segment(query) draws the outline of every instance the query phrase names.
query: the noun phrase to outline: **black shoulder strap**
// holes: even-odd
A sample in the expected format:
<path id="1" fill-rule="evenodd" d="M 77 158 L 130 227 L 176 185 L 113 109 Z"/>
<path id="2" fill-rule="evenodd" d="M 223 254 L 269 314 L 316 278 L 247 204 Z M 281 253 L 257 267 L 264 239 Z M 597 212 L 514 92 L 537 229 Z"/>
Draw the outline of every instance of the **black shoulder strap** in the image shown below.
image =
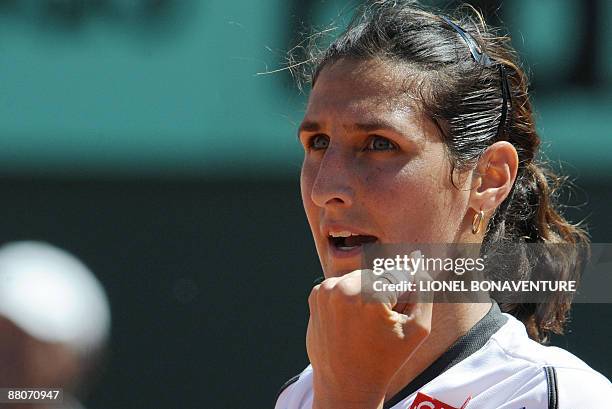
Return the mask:
<path id="1" fill-rule="evenodd" d="M 298 380 L 300 376 L 300 374 L 296 375 L 291 378 L 282 385 L 276 396 L 275 402 L 279 400 L 278 399 L 284 390 L 287 389 L 287 388 Z"/>
<path id="2" fill-rule="evenodd" d="M 548 397 L 548 409 L 558 409 L 558 392 L 557 377 L 555 368 L 551 366 L 547 366 L 543 368 L 545 373 L 547 385 Z"/>

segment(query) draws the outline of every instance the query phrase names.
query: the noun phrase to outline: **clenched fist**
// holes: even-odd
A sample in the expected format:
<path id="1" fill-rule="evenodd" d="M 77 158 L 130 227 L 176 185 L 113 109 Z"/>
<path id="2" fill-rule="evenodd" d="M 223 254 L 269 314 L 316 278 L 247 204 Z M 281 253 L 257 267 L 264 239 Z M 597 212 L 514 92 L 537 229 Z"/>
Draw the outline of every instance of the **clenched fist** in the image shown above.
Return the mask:
<path id="1" fill-rule="evenodd" d="M 432 303 L 398 304 L 397 294 L 385 293 L 380 301 L 375 301 L 367 285 L 362 287 L 362 274 L 368 274 L 360 269 L 339 277 L 329 278 L 313 288 L 309 297 L 310 316 L 307 333 L 307 352 L 313 368 L 314 409 L 382 408 L 387 387 L 395 373 L 409 358 L 430 333 Z"/>

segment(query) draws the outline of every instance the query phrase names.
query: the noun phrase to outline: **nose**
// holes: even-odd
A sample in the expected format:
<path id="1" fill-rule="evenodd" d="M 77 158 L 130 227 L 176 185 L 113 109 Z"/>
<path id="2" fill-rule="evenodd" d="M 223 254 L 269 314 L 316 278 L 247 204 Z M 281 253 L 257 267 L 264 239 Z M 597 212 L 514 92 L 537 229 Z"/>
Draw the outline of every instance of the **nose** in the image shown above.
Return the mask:
<path id="1" fill-rule="evenodd" d="M 349 207 L 353 204 L 354 198 L 354 172 L 351 172 L 351 159 L 348 154 L 330 147 L 325 153 L 319 164 L 315 180 L 312 187 L 311 196 L 313 203 L 320 207 L 327 207 L 331 206 L 342 207 Z"/>

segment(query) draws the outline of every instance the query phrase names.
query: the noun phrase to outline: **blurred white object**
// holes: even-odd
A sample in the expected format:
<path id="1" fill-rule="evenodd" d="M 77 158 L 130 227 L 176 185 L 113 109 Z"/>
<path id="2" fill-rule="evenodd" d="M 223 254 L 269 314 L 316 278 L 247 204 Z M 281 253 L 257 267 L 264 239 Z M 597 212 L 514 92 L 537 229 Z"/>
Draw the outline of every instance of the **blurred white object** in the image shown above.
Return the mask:
<path id="1" fill-rule="evenodd" d="M 67 252 L 43 242 L 25 241 L 6 244 L 0 248 L 0 315 L 4 316 L 30 335 L 42 341 L 64 343 L 85 354 L 100 347 L 105 343 L 110 331 L 110 310 L 108 300 L 101 284 L 84 264 Z"/>

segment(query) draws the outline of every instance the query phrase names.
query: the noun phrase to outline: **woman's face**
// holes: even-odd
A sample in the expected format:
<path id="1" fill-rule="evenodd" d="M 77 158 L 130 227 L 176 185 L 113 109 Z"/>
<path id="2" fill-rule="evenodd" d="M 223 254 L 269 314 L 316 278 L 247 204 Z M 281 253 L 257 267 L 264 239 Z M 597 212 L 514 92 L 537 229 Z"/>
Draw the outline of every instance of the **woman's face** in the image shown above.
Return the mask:
<path id="1" fill-rule="evenodd" d="M 437 127 L 415 109 L 415 102 L 407 96 L 406 84 L 408 79 L 395 64 L 379 61 L 358 61 L 345 59 L 325 67 L 320 74 L 310 95 L 307 110 L 299 131 L 299 137 L 305 151 L 301 175 L 301 189 L 302 199 L 321 263 L 326 277 L 338 276 L 362 267 L 363 243 L 439 243 L 460 242 L 470 225 L 467 215 L 470 189 L 457 183 L 465 178 L 454 178 L 459 190 L 450 182 L 451 166 Z"/>

